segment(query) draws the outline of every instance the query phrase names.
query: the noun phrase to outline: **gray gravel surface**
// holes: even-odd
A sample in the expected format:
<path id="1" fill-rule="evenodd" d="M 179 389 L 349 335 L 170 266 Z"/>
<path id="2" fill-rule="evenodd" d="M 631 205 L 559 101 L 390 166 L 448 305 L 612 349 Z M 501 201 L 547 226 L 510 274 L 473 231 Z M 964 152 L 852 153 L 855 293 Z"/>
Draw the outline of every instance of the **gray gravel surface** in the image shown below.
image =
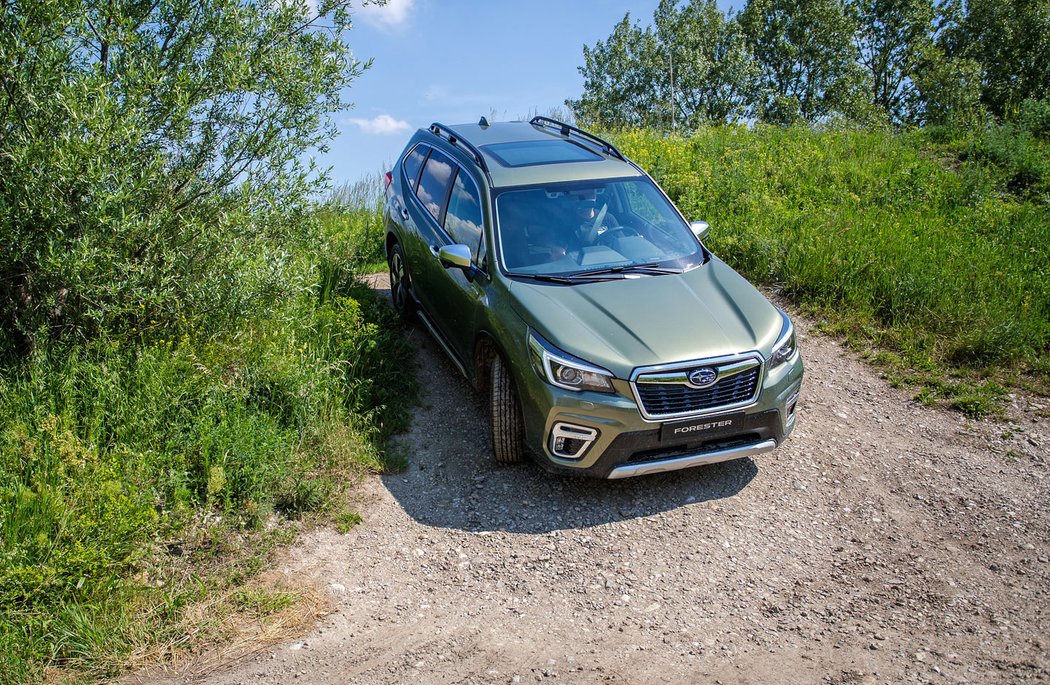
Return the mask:
<path id="1" fill-rule="evenodd" d="M 405 442 L 411 459 L 406 473 L 367 480 L 359 492 L 364 523 L 343 536 L 327 528 L 305 535 L 277 569 L 295 582 L 327 587 L 334 608 L 306 636 L 220 667 L 205 676 L 176 675 L 175 680 L 211 683 L 696 683 L 1050 683 L 1050 552 L 1047 448 L 1050 444 L 1050 400 L 1016 397 L 1006 420 L 970 421 L 955 412 L 919 406 L 852 355 L 796 317 L 807 367 L 797 431 L 784 447 L 763 457 L 626 481 L 599 482 L 548 475 L 536 466 L 500 467 L 491 460 L 484 406 L 420 327 L 411 329 L 423 395 Z"/>

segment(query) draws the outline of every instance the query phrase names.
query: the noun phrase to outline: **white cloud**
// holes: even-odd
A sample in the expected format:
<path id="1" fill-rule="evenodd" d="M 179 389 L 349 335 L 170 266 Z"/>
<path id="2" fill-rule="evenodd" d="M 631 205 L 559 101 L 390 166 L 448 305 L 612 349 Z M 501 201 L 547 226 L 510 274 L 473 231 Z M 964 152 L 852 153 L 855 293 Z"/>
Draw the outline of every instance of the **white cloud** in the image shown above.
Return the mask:
<path id="1" fill-rule="evenodd" d="M 396 119 L 388 114 L 381 114 L 371 119 L 361 118 L 348 118 L 339 123 L 347 125 L 353 125 L 359 127 L 363 132 L 374 135 L 390 135 L 410 130 L 411 126 L 407 121 Z"/>
<path id="2" fill-rule="evenodd" d="M 382 29 L 389 29 L 403 25 L 408 19 L 415 0 L 388 0 L 384 5 L 373 4 L 364 4 L 356 10 L 355 15 L 367 23 Z"/>

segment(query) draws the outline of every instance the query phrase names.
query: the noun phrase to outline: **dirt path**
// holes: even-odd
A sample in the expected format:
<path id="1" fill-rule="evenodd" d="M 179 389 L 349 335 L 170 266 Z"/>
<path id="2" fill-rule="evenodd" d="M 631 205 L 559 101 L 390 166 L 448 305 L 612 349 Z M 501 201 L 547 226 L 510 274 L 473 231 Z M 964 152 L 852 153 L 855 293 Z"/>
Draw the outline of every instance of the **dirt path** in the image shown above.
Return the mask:
<path id="1" fill-rule="evenodd" d="M 324 529 L 307 536 L 289 553 L 282 569 L 292 580 L 329 587 L 335 609 L 305 637 L 218 669 L 202 683 L 425 683 L 598 682 L 621 683 L 991 683 L 1050 682 L 1050 484 L 1046 455 L 1050 442 L 1049 402 L 1013 408 L 1014 422 L 971 422 L 956 413 L 922 408 L 882 381 L 872 369 L 797 319 L 807 370 L 797 431 L 784 448 L 763 457 L 628 481 L 594 482 L 549 476 L 534 466 L 499 468 L 491 461 L 483 405 L 421 328 L 414 328 L 423 398 L 406 441 L 412 466 L 401 475 L 370 479 L 362 491 L 364 523 L 345 535 Z"/>

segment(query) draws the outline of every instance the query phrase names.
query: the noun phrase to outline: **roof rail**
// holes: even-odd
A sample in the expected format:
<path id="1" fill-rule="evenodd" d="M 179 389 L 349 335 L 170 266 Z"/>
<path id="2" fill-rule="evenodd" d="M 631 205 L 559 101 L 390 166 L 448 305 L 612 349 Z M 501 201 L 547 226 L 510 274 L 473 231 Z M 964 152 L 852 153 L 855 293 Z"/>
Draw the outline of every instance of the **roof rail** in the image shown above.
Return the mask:
<path id="1" fill-rule="evenodd" d="M 463 149 L 474 158 L 474 160 L 483 171 L 488 175 L 489 169 L 481 153 L 474 145 L 458 136 L 455 132 L 448 127 L 438 122 L 435 122 L 430 125 L 429 130 L 440 138 L 443 134 L 452 145 Z"/>
<path id="2" fill-rule="evenodd" d="M 530 124 L 534 126 L 557 130 L 562 136 L 576 136 L 590 142 L 598 144 L 602 150 L 608 154 L 621 160 L 627 162 L 627 159 L 617 148 L 607 141 L 595 135 L 581 129 L 551 118 L 543 116 L 535 116 L 530 120 Z"/>

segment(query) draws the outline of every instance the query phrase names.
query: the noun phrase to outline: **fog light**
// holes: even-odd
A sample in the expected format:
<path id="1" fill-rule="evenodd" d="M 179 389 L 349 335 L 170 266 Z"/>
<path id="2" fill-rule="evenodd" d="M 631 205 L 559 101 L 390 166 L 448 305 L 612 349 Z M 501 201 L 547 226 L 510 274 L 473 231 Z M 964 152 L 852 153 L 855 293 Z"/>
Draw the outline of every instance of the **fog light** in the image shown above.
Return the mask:
<path id="1" fill-rule="evenodd" d="M 598 431 L 592 428 L 564 423 L 556 423 L 552 429 L 549 442 L 550 452 L 557 457 L 567 459 L 580 459 L 598 435 Z"/>
<path id="2" fill-rule="evenodd" d="M 795 412 L 801 391 L 794 392 L 785 404 L 785 416 L 784 421 L 785 429 L 790 428 L 793 424 L 795 420 Z"/>

